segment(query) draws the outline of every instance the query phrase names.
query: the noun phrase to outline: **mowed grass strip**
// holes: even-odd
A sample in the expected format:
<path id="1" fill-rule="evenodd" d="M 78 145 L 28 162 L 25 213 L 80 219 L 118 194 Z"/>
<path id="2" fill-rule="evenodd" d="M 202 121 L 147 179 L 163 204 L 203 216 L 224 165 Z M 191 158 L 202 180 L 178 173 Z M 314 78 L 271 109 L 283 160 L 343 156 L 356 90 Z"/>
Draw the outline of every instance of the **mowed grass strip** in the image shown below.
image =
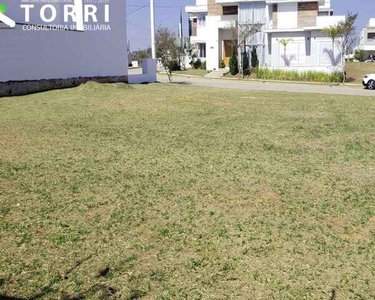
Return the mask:
<path id="1" fill-rule="evenodd" d="M 0 296 L 40 299 L 361 299 L 373 299 L 375 295 L 375 99 L 338 96 L 256 92 L 241 92 L 168 84 L 133 86 L 88 83 L 80 87 L 0 100 Z"/>

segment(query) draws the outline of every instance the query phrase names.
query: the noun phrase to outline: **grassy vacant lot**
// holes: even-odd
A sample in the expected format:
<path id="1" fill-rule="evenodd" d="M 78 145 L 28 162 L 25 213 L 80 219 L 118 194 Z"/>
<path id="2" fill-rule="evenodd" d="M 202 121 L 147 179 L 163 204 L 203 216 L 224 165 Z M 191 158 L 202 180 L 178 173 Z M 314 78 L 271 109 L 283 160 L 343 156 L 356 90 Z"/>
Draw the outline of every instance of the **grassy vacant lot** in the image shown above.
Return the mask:
<path id="1" fill-rule="evenodd" d="M 6 296 L 37 299 L 232 299 L 375 299 L 375 101 L 369 98 L 216 90 L 177 85 L 153 85 L 128 87 L 124 85 L 102 85 L 90 83 L 78 88 L 0 100 L 0 298 Z"/>
<path id="2" fill-rule="evenodd" d="M 361 84 L 364 76 L 365 75 L 370 73 L 374 74 L 375 72 L 375 63 L 358 63 L 348 62 L 346 66 L 346 69 L 348 78 L 348 82 L 357 83 Z"/>

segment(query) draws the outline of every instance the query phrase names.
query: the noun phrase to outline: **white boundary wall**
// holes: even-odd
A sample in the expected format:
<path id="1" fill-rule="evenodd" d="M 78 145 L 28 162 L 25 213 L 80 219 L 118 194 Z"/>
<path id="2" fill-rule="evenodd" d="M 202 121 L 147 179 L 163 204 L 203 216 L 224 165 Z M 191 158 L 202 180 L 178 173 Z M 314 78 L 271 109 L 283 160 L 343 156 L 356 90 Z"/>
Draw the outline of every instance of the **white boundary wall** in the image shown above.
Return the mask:
<path id="1" fill-rule="evenodd" d="M 0 34 L 0 55 L 1 59 L 0 70 L 0 82 L 30 80 L 52 79 L 82 77 L 109 76 L 127 76 L 128 72 L 126 12 L 126 0 L 111 0 L 110 5 L 110 31 L 87 31 L 83 32 L 71 31 L 23 31 L 20 24 L 12 29 L 5 29 L 5 24 L 1 25 Z M 14 5 L 12 5 L 7 14 L 18 22 L 22 22 L 22 18 L 11 14 Z M 18 7 L 18 11 L 23 13 Z"/>

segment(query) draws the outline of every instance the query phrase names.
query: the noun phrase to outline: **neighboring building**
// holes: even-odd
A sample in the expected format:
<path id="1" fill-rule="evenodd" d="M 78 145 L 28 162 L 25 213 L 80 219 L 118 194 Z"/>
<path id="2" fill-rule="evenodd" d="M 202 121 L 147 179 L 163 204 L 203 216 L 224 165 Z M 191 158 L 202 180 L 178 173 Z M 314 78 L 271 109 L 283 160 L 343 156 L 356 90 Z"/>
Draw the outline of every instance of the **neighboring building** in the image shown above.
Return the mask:
<path id="1" fill-rule="evenodd" d="M 359 49 L 364 50 L 365 54 L 366 59 L 367 58 L 371 56 L 375 56 L 375 18 L 371 18 L 369 22 L 367 27 L 362 30 L 360 42 Z"/>
<path id="2" fill-rule="evenodd" d="M 238 27 L 242 24 L 262 24 L 261 31 L 252 36 L 246 43 L 249 51 L 256 46 L 260 66 L 278 69 L 314 70 L 330 72 L 341 67 L 341 61 L 338 57 L 339 49 L 332 49 L 332 40 L 321 33 L 321 29 L 334 25 L 345 20 L 345 16 L 333 16 L 330 0 L 309 1 L 303 0 L 265 0 L 261 1 L 247 0 L 196 0 L 196 5 L 186 7 L 186 11 L 189 15 L 189 22 L 190 40 L 197 50 L 199 58 L 206 59 L 208 71 L 218 69 L 220 60 L 224 61 L 225 65 L 229 67 L 229 60 L 232 52 L 231 43 Z M 279 42 L 283 39 L 288 40 L 288 44 L 286 48 Z M 337 58 L 332 58 L 334 53 Z"/>
<path id="3" fill-rule="evenodd" d="M 128 52 L 126 10 L 126 0 L 106 1 L 97 1 L 89 2 L 81 0 L 68 1 L 64 0 L 56 1 L 36 1 L 32 3 L 21 0 L 8 1 L 8 6 L 5 13 L 0 16 L 0 39 L 1 58 L 0 85 L 0 96 L 23 94 L 56 88 L 74 86 L 89 80 L 96 80 L 102 82 L 156 82 L 156 61 L 146 61 L 144 69 L 148 74 L 128 76 Z M 6 18 L 16 22 L 16 26 L 9 26 Z M 25 10 L 25 5 L 30 7 Z"/>

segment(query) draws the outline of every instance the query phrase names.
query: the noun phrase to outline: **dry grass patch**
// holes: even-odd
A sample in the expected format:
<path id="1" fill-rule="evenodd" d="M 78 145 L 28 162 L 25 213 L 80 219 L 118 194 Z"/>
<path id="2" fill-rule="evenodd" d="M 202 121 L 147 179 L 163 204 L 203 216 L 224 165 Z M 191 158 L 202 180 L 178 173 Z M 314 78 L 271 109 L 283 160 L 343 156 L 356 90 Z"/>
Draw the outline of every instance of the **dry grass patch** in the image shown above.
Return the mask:
<path id="1" fill-rule="evenodd" d="M 121 84 L 105 85 L 89 83 L 78 88 L 0 100 L 0 297 L 17 297 L 23 299 L 298 299 L 369 299 L 375 298 L 373 258 L 375 254 L 375 188 L 374 100 L 340 96 L 228 91 L 168 84 L 129 86 Z"/>

